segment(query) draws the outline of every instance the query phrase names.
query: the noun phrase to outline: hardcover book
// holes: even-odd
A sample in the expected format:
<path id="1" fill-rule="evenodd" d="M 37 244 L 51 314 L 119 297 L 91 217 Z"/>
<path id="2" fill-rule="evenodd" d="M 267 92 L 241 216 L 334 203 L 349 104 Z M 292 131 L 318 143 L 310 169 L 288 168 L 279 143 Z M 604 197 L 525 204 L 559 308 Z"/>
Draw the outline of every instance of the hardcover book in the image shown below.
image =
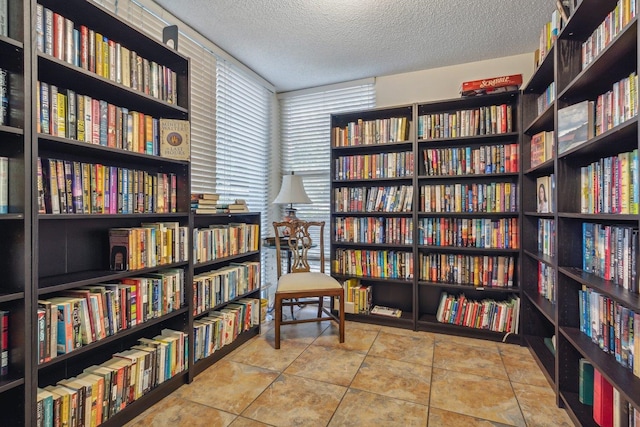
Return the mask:
<path id="1" fill-rule="evenodd" d="M 594 102 L 586 100 L 558 110 L 558 154 L 561 154 L 571 149 L 576 147 L 594 137 Z"/>
<path id="2" fill-rule="evenodd" d="M 552 195 L 551 192 L 551 182 L 549 176 L 545 176 L 543 177 L 538 177 L 536 183 L 536 191 L 537 189 L 536 198 L 536 212 L 541 213 L 547 213 L 551 212 L 550 208 Z"/>
<path id="3" fill-rule="evenodd" d="M 522 83 L 522 74 L 515 75 L 512 75 L 496 77 L 471 81 L 462 82 L 461 95 L 465 97 L 489 94 L 509 91 L 518 89 Z"/>
<path id="4" fill-rule="evenodd" d="M 178 160 L 190 161 L 190 121 L 173 119 L 160 119 L 160 156 Z"/>

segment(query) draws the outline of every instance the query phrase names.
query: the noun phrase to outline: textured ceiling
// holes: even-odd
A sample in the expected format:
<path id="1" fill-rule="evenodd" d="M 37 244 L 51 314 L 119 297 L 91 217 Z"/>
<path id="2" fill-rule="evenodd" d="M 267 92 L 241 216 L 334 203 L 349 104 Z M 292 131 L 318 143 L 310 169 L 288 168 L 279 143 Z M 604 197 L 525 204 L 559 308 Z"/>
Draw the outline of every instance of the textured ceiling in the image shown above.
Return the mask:
<path id="1" fill-rule="evenodd" d="M 153 0 L 191 26 L 224 50 L 274 85 L 278 92 L 282 92 L 369 77 L 380 76 L 440 67 L 531 52 L 537 48 L 541 27 L 548 21 L 555 6 L 554 0 L 483 0 L 470 2 L 462 0 L 188 0 Z"/>

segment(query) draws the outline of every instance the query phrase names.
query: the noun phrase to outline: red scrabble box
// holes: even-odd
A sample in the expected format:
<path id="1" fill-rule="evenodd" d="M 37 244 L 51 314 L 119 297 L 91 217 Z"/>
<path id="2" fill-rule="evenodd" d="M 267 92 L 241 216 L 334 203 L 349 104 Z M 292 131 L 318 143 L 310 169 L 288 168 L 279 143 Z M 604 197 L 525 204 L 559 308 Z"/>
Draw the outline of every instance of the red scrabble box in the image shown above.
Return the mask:
<path id="1" fill-rule="evenodd" d="M 461 89 L 461 95 L 464 97 L 475 96 L 493 93 L 510 91 L 518 89 L 522 83 L 522 74 L 518 74 L 516 75 L 502 76 L 485 79 L 463 82 Z"/>

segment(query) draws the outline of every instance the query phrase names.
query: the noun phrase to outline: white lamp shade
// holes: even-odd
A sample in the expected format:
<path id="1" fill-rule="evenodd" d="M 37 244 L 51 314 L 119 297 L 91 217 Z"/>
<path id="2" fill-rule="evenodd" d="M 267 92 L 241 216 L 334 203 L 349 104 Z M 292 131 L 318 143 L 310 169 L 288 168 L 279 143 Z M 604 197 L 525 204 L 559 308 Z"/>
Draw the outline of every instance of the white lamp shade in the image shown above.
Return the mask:
<path id="1" fill-rule="evenodd" d="M 302 177 L 298 175 L 291 174 L 289 175 L 284 175 L 282 179 L 282 185 L 279 193 L 273 202 L 275 204 L 311 204 L 312 202 L 306 193 L 303 186 Z"/>

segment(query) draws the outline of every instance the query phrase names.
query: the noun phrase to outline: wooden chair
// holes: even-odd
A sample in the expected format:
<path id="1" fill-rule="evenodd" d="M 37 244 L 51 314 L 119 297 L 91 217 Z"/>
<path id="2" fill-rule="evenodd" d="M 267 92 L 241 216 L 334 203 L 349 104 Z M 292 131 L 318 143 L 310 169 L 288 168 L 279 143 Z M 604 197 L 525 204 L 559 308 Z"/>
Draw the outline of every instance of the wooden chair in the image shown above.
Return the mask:
<path id="1" fill-rule="evenodd" d="M 344 292 L 340 283 L 329 275 L 324 273 L 324 230 L 325 222 L 308 222 L 296 220 L 289 222 L 273 222 L 276 239 L 277 268 L 278 284 L 275 294 L 275 348 L 280 349 L 280 329 L 282 325 L 333 320 L 338 323 L 339 331 L 339 342 L 344 343 Z M 318 304 L 317 317 L 306 319 L 299 319 L 283 320 L 283 307 L 296 305 L 300 304 L 299 300 L 304 300 L 305 305 L 311 302 Z M 317 227 L 319 234 L 320 272 L 312 272 L 308 260 L 308 251 L 314 245 L 309 230 Z M 324 297 L 339 298 L 339 316 L 334 315 L 331 311 L 323 306 Z M 288 263 L 289 271 L 282 275 L 282 254 L 288 252 L 290 257 Z"/>

